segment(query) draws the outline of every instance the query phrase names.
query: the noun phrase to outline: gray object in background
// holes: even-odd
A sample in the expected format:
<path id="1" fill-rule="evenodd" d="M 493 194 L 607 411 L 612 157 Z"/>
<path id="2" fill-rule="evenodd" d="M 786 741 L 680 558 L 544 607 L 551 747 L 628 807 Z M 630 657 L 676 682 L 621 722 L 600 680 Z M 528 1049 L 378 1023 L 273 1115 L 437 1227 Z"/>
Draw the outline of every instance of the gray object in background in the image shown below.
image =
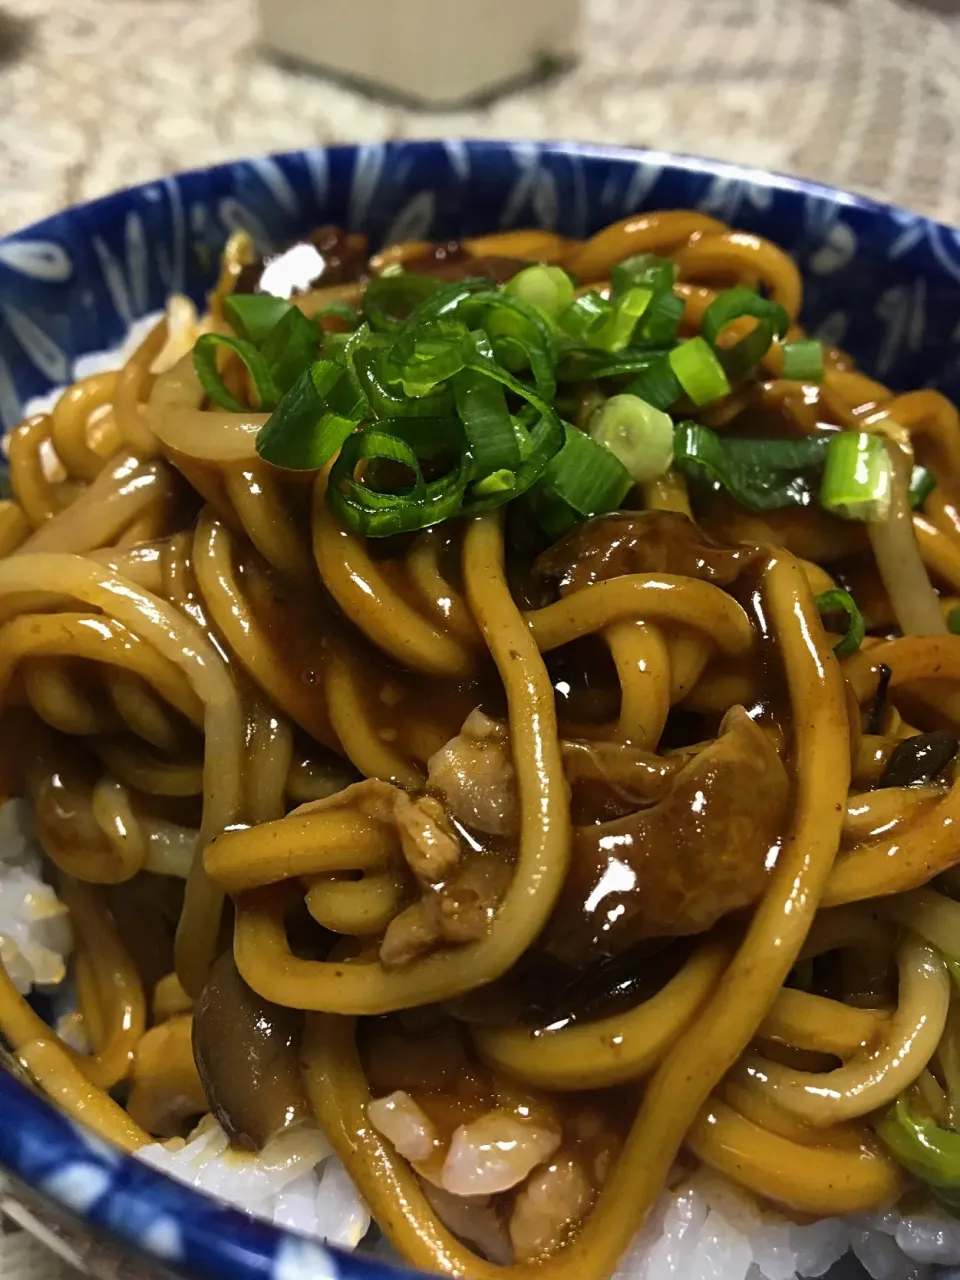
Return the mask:
<path id="1" fill-rule="evenodd" d="M 451 106 L 487 97 L 554 66 L 571 63 L 579 51 L 581 0 L 258 0 L 263 41 L 275 54 L 422 104 Z"/>

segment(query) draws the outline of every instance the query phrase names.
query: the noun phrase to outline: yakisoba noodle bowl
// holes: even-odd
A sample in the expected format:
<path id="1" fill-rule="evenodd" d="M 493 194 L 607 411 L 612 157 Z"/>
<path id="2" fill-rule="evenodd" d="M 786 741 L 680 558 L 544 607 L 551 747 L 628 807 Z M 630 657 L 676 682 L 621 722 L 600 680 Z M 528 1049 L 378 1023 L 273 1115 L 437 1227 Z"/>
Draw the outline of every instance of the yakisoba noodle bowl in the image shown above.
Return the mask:
<path id="1" fill-rule="evenodd" d="M 806 1224 L 842 1220 L 833 1255 L 872 1227 L 920 1210 L 942 1216 L 960 1193 L 960 1046 L 953 979 L 960 950 L 956 769 L 960 640 L 951 630 L 960 592 L 960 431 L 955 407 L 933 390 L 894 394 L 799 328 L 800 274 L 779 247 L 697 212 L 639 214 L 579 243 L 541 230 L 391 247 L 371 257 L 363 238 L 328 228 L 264 261 L 234 236 L 205 316 L 177 298 L 119 369 L 85 376 L 9 437 L 12 497 L 0 503 L 0 661 L 5 819 L 20 834 L 1 900 L 0 1030 L 18 1061 L 57 1103 L 113 1143 L 275 1220 L 355 1245 L 372 1217 L 401 1258 L 427 1272 L 470 1277 L 596 1277 L 655 1276 L 658 1237 L 685 1204 L 752 1246 L 726 1251 L 725 1278 L 822 1273 L 797 1244 Z M 70 920 L 77 1005 L 51 1030 L 24 996 L 63 977 Z M 781 1231 L 788 1256 L 756 1242 Z M 40 883 L 36 841 L 56 895 Z"/>

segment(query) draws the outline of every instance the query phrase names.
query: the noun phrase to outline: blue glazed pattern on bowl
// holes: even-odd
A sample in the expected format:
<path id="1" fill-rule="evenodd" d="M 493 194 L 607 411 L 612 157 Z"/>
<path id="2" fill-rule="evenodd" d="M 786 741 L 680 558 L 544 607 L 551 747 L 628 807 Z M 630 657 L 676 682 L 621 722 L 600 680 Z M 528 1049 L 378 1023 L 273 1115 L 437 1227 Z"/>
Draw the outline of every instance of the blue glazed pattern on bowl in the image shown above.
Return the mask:
<path id="1" fill-rule="evenodd" d="M 535 224 L 581 238 L 634 211 L 659 208 L 695 208 L 778 242 L 798 261 L 805 285 L 804 322 L 810 330 L 848 349 L 866 370 L 899 389 L 933 385 L 960 401 L 960 232 L 902 210 L 811 184 L 731 166 L 659 153 L 564 144 L 440 141 L 316 149 L 223 165 L 160 180 L 64 212 L 0 242 L 0 418 L 6 430 L 18 422 L 25 401 L 71 379 L 76 357 L 119 344 L 133 320 L 161 307 L 170 291 L 185 291 L 199 301 L 215 277 L 219 251 L 230 231 L 243 227 L 265 249 L 327 221 L 368 233 L 374 245 L 407 239 L 451 237 Z M 214 1203 L 99 1142 L 6 1072 L 0 1071 L 0 1167 L 93 1231 L 109 1233 L 176 1272 L 211 1280 L 378 1280 L 400 1274 L 378 1263 L 339 1254 Z"/>

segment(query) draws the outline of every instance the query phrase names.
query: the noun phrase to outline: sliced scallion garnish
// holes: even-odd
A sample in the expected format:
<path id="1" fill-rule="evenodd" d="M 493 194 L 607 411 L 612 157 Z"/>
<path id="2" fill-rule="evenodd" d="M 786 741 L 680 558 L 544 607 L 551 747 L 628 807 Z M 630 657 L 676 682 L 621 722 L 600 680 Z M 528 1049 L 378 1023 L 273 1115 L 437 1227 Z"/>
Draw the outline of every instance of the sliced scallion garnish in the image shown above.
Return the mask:
<path id="1" fill-rule="evenodd" d="M 468 482 L 469 460 L 456 418 L 436 422 L 426 419 L 408 418 L 389 420 L 347 437 L 331 470 L 326 498 L 333 511 L 349 529 L 366 536 L 381 537 L 420 530 L 457 514 Z M 392 463 L 410 471 L 411 483 L 398 492 L 371 487 L 356 471 L 360 463 Z M 420 463 L 439 459 L 446 452 L 453 458 L 451 468 L 437 479 L 426 481 Z"/>
<path id="2" fill-rule="evenodd" d="M 266 411 L 273 409 L 280 399 L 280 391 L 273 379 L 268 364 L 258 349 L 251 341 L 222 334 L 208 333 L 198 338 L 193 351 L 194 366 L 203 389 L 212 402 L 221 408 L 237 413 L 247 412 L 248 406 L 229 391 L 218 369 L 217 350 L 226 348 L 239 357 L 248 372 L 257 408 Z"/>
<path id="3" fill-rule="evenodd" d="M 305 470 L 316 469 L 325 465 L 354 430 L 364 415 L 367 403 L 356 377 L 349 368 L 331 360 L 321 360 L 313 363 L 296 381 L 258 433 L 256 443 L 257 452 L 265 460 L 279 467 Z"/>
<path id="4" fill-rule="evenodd" d="M 531 492 L 532 504 L 547 532 L 553 536 L 559 536 L 581 520 L 592 515 L 617 509 L 633 485 L 631 477 L 620 461 L 608 450 L 597 444 L 588 436 L 568 424 L 564 424 L 565 441 L 560 451 L 552 458 L 540 480 Z"/>
<path id="5" fill-rule="evenodd" d="M 848 519 L 867 521 L 881 521 L 886 519 L 890 511 L 892 497 L 893 465 L 881 435 L 864 432 L 841 431 L 832 437 L 827 448 L 820 494 L 821 505 L 827 510 Z"/>
<path id="6" fill-rule="evenodd" d="M 911 509 L 920 510 L 937 485 L 936 478 L 929 469 L 918 464 L 913 466 L 908 492 L 908 498 Z"/>
<path id="7" fill-rule="evenodd" d="M 627 387 L 627 392 L 637 396 L 658 409 L 665 410 L 669 408 L 679 399 L 683 389 L 674 369 L 669 353 L 649 363 Z"/>
<path id="8" fill-rule="evenodd" d="M 689 399 L 697 406 L 703 406 L 729 393 L 730 386 L 724 369 L 714 352 L 703 337 L 696 337 L 680 344 L 671 351 L 668 358 L 674 374 Z"/>
<path id="9" fill-rule="evenodd" d="M 808 506 L 815 501 L 819 472 L 826 454 L 827 442 L 823 436 L 797 439 L 767 439 L 724 437 L 697 423 L 686 421 L 677 425 L 674 436 L 674 465 L 691 481 L 727 490 L 738 503 L 752 510 L 774 510 L 794 506 Z"/>
<path id="10" fill-rule="evenodd" d="M 641 374 L 657 364 L 664 364 L 671 377 L 671 387 L 675 389 L 673 399 L 680 394 L 679 385 L 673 377 L 666 359 L 669 347 L 665 344 L 657 347 L 632 348 L 613 354 L 579 346 L 566 349 L 557 367 L 557 378 L 559 382 L 573 382 Z"/>
<path id="11" fill-rule="evenodd" d="M 280 392 L 286 392 L 316 356 L 320 338 L 319 330 L 297 307 L 290 307 L 279 319 L 260 346 L 260 350 L 269 370 L 271 378 Z"/>
<path id="12" fill-rule="evenodd" d="M 686 302 L 673 293 L 677 267 L 667 259 L 639 254 L 613 268 L 609 298 L 594 290 L 575 298 L 573 280 L 558 266 L 528 266 L 501 288 L 481 276 L 449 284 L 400 269 L 369 282 L 362 303 L 363 323 L 351 308 L 337 314 L 352 332 L 327 334 L 288 303 L 261 295 L 242 295 L 225 307 L 240 336 L 210 335 L 198 344 L 196 358 L 212 400 L 238 411 L 245 408 L 217 372 L 217 346 L 224 343 L 246 363 L 253 399 L 274 410 L 256 442 L 261 456 L 279 466 L 314 470 L 335 457 L 326 499 L 348 527 L 373 538 L 415 530 L 445 519 L 485 511 L 526 495 L 547 530 L 556 533 L 580 518 L 617 507 L 632 484 L 661 476 L 673 462 L 692 480 L 726 488 L 737 501 L 758 510 L 813 502 L 827 446 L 826 434 L 802 440 L 725 439 L 691 422 L 674 429 L 667 411 L 685 394 L 697 406 L 711 403 L 729 392 L 729 375 L 753 366 L 787 322 L 783 309 L 747 288 L 727 290 L 707 309 L 702 335 L 679 343 L 675 340 Z M 557 383 L 622 378 L 583 434 L 562 422 L 556 405 Z M 796 376 L 809 376 L 819 343 L 789 344 L 784 357 Z M 723 330 L 743 316 L 752 317 L 750 330 L 732 347 L 723 342 Z"/>
<path id="13" fill-rule="evenodd" d="M 441 417 L 453 412 L 453 395 L 450 387 L 438 386 L 428 396 L 409 396 L 399 387 L 392 385 L 391 377 L 395 371 L 387 362 L 388 349 L 361 343 L 349 354 L 359 382 L 369 402 L 373 417 L 381 419 L 402 416 Z"/>
<path id="14" fill-rule="evenodd" d="M 572 303 L 574 296 L 574 285 L 568 274 L 561 267 L 546 265 L 533 265 L 521 271 L 505 283 L 503 292 L 517 298 L 536 309 L 552 322 Z"/>
<path id="15" fill-rule="evenodd" d="M 222 300 L 222 309 L 225 318 L 239 336 L 258 345 L 265 341 L 278 322 L 293 308 L 291 303 L 281 298 L 267 294 L 226 294 Z"/>
<path id="16" fill-rule="evenodd" d="M 599 407 L 590 420 L 588 431 L 591 438 L 615 455 L 623 465 L 635 483 L 644 483 L 663 475 L 669 468 L 673 459 L 674 433 L 673 422 L 667 414 L 631 394 L 621 394 L 609 398 Z"/>
<path id="17" fill-rule="evenodd" d="M 610 273 L 611 288 L 614 296 L 618 296 L 631 288 L 642 287 L 649 289 L 656 293 L 671 293 L 677 274 L 677 265 L 671 260 L 648 253 L 642 253 L 624 260 L 612 267 Z"/>
<path id="18" fill-rule="evenodd" d="M 621 351 L 631 342 L 638 324 L 650 306 L 655 296 L 653 290 L 639 286 L 628 288 L 612 302 L 593 291 L 586 293 L 575 300 L 560 317 L 560 325 L 571 337 L 590 348 L 612 353 Z"/>
<path id="19" fill-rule="evenodd" d="M 369 281 L 364 290 L 362 301 L 363 312 L 373 330 L 381 332 L 393 331 L 426 299 L 437 293 L 441 286 L 438 280 L 424 274 L 401 271 L 391 275 L 380 275 Z"/>
<path id="20" fill-rule="evenodd" d="M 384 364 L 391 382 L 398 385 L 406 395 L 414 398 L 427 395 L 440 383 L 452 377 L 464 367 L 469 332 L 462 323 L 454 319 L 444 318 L 428 322 L 399 336 L 390 348 Z"/>
<path id="21" fill-rule="evenodd" d="M 472 325 L 475 320 L 488 338 L 489 350 L 483 352 L 513 373 L 529 368 L 540 396 L 552 401 L 556 391 L 556 348 L 552 326 L 538 309 L 520 298 L 508 295 L 501 290 L 478 291 L 457 308 L 456 315 Z"/>
<path id="22" fill-rule="evenodd" d="M 834 646 L 834 652 L 839 656 L 846 656 L 856 651 L 860 646 L 866 634 L 866 625 L 863 616 L 849 592 L 838 588 L 827 591 L 816 596 L 814 602 L 820 615 L 843 612 L 847 615 L 848 623 L 846 632 Z"/>
<path id="23" fill-rule="evenodd" d="M 744 286 L 738 286 L 721 292 L 705 310 L 701 324 L 702 336 L 716 351 L 731 376 L 738 377 L 759 362 L 768 350 L 775 336 L 782 337 L 790 324 L 785 310 L 780 304 L 761 297 L 755 290 Z M 733 345 L 721 345 L 719 340 L 724 330 L 733 322 L 746 317 L 754 318 L 756 323 L 748 333 Z"/>
<path id="24" fill-rule="evenodd" d="M 508 472 L 512 475 L 521 463 L 520 441 L 508 408 L 503 385 L 486 374 L 465 368 L 452 380 L 456 408 L 463 425 L 472 459 L 470 473 L 471 479 L 489 478 L 492 473 Z M 484 493 L 505 491 L 487 487 Z"/>
<path id="25" fill-rule="evenodd" d="M 516 487 L 516 476 L 514 472 L 508 469 L 502 469 L 491 473 L 473 485 L 472 493 L 480 498 L 503 494 L 512 493 Z"/>
<path id="26" fill-rule="evenodd" d="M 671 292 L 660 292 L 655 294 L 634 335 L 634 341 L 638 338 L 644 342 L 658 345 L 676 342 L 679 325 L 684 313 L 685 305 L 683 298 Z"/>
<path id="27" fill-rule="evenodd" d="M 573 338 L 591 346 L 590 335 L 607 322 L 614 313 L 613 305 L 596 291 L 592 290 L 578 296 L 559 316 L 559 323 L 563 330 Z"/>
<path id="28" fill-rule="evenodd" d="M 783 344 L 783 363 L 782 376 L 787 379 L 805 382 L 818 383 L 823 380 L 824 364 L 822 343 L 814 338 Z"/>

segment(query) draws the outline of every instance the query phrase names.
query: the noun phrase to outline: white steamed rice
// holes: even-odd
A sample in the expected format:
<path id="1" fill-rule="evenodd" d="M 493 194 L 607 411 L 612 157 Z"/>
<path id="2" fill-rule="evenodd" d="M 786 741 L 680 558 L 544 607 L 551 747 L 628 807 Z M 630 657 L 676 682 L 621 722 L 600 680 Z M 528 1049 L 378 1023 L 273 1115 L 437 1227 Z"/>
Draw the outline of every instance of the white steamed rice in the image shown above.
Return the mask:
<path id="1" fill-rule="evenodd" d="M 710 1169 L 701 1168 L 663 1196 L 619 1268 L 613 1280 L 799 1280 L 824 1276 L 846 1256 L 847 1260 L 840 1273 L 845 1280 L 866 1275 L 875 1280 L 946 1280 L 942 1273 L 931 1268 L 960 1264 L 960 1223 L 934 1206 L 904 1216 L 896 1211 L 823 1220 L 800 1226 L 761 1206 L 750 1195 Z"/>
<path id="2" fill-rule="evenodd" d="M 66 976 L 66 962 L 72 946 L 72 937 L 67 909 L 42 877 L 42 851 L 36 839 L 29 804 L 20 800 L 11 800 L 0 806 L 0 960 L 20 993 L 26 995 L 35 987 L 48 988 L 60 984 Z"/>
<path id="3" fill-rule="evenodd" d="M 614 1280 L 809 1280 L 826 1275 L 844 1257 L 843 1278 L 867 1275 L 874 1280 L 945 1280 L 952 1274 L 939 1268 L 960 1266 L 960 1223 L 932 1205 L 922 1212 L 873 1214 L 829 1219 L 803 1226 L 788 1221 L 721 1176 L 705 1168 L 695 1172 L 663 1196 L 618 1269 Z M 183 1182 L 271 1222 L 350 1248 L 361 1243 L 371 1218 L 341 1163 L 317 1131 L 282 1136 L 259 1155 L 230 1151 L 223 1130 L 208 1116 L 188 1138 L 148 1145 L 137 1156 Z M 12 800 L 0 808 L 0 958 L 21 992 L 63 982 L 72 939 L 65 909 L 40 875 L 41 858 L 26 803 Z M 138 322 L 120 349 L 88 355 L 76 362 L 74 377 L 119 367 L 155 323 L 156 314 Z M 46 411 L 61 393 L 57 390 L 26 405 L 26 413 Z"/>
<path id="4" fill-rule="evenodd" d="M 230 1150 L 226 1133 L 208 1116 L 186 1140 L 178 1139 L 152 1144 L 137 1151 L 137 1157 L 187 1184 L 279 1226 L 316 1236 L 327 1242 L 351 1249 L 358 1245 L 370 1226 L 370 1215 L 342 1165 L 318 1129 L 300 1129 L 280 1134 L 258 1154 Z"/>

